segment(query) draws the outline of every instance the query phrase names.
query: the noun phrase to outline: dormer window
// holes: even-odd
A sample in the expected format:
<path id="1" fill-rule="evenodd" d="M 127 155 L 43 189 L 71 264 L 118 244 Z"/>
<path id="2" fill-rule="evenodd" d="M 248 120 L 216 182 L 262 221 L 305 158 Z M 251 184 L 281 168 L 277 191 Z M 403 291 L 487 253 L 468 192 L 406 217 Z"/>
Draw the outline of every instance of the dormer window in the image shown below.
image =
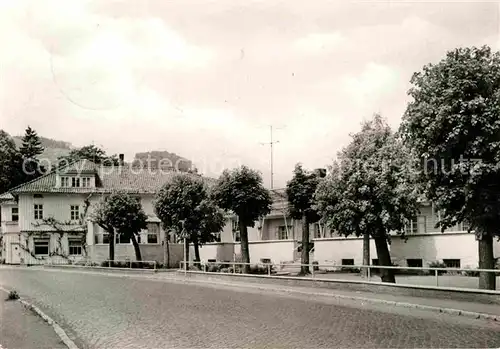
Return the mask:
<path id="1" fill-rule="evenodd" d="M 92 184 L 91 177 L 79 177 L 63 176 L 65 177 L 61 177 L 61 184 L 60 184 L 62 188 L 80 188 L 80 187 L 84 188 L 88 188 L 92 187 Z"/>
<path id="2" fill-rule="evenodd" d="M 82 187 L 87 188 L 91 186 L 90 182 L 90 178 L 86 177 L 82 178 Z"/>
<path id="3" fill-rule="evenodd" d="M 61 187 L 69 187 L 69 177 L 61 177 Z"/>
<path id="4" fill-rule="evenodd" d="M 72 187 L 80 187 L 80 178 L 78 177 L 72 177 Z"/>

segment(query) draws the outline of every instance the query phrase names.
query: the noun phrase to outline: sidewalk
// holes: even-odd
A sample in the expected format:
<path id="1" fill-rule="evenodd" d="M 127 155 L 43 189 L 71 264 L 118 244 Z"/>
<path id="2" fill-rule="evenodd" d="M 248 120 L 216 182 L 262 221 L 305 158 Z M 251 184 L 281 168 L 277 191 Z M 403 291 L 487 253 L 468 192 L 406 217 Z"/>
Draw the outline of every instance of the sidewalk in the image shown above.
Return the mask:
<path id="1" fill-rule="evenodd" d="M 471 317 L 477 317 L 472 314 L 466 313 L 478 313 L 488 315 L 481 317 L 495 319 L 500 322 L 500 305 L 496 304 L 488 304 L 451 299 L 441 299 L 400 295 L 393 295 L 385 293 L 380 293 L 357 291 L 347 291 L 314 287 L 292 286 L 288 286 L 273 284 L 265 279 L 262 279 L 259 283 L 236 280 L 232 281 L 209 279 L 207 276 L 198 274 L 194 277 L 188 277 L 186 280 L 182 274 L 168 275 L 161 277 L 165 279 L 177 280 L 191 283 L 221 285 L 235 287 L 256 288 L 275 292 L 282 291 L 296 293 L 310 294 L 312 299 L 315 295 L 357 300 L 362 301 L 371 301 L 375 303 L 385 303 L 389 305 L 395 305 L 432 310 L 459 315 L 467 315 Z M 457 313 L 461 310 L 462 314 Z"/>
<path id="2" fill-rule="evenodd" d="M 26 308 L 19 301 L 5 301 L 6 294 L 0 291 L 0 349 L 52 349 L 67 348 L 60 340 L 58 336 L 50 325 Z"/>

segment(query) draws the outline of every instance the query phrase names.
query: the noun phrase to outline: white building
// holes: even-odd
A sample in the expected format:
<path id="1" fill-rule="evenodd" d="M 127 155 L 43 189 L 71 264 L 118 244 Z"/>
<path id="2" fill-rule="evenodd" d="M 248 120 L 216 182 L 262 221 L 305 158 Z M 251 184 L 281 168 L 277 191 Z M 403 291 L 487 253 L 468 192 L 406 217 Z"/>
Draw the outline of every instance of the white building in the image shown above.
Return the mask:
<path id="1" fill-rule="evenodd" d="M 423 203 L 420 208 L 420 212 L 406 228 L 406 240 L 394 233 L 389 247 L 393 262 L 401 266 L 426 266 L 433 262 L 439 262 L 451 267 L 478 267 L 478 247 L 474 233 L 468 233 L 465 224 L 460 224 L 442 233 L 439 228 L 434 228 L 440 216 L 431 203 Z M 300 261 L 300 254 L 298 250 L 302 236 L 302 222 L 294 220 L 287 215 L 287 205 L 285 191 L 282 189 L 272 190 L 274 201 L 272 213 L 256 224 L 255 228 L 249 228 L 249 246 L 251 261 L 258 262 L 262 259 L 269 259 L 275 263 Z M 314 245 L 309 260 L 324 264 L 347 265 L 361 265 L 363 261 L 362 254 L 363 237 L 345 237 L 330 231 L 318 222 L 310 226 L 310 238 Z M 208 244 L 200 250 L 201 259 L 234 260 L 240 253 L 240 246 L 236 227 L 232 230 L 226 229 L 221 235 L 221 242 Z M 372 264 L 378 263 L 375 245 L 372 239 L 370 248 Z M 500 242 L 494 241 L 494 254 L 496 258 L 500 258 Z"/>
<path id="2" fill-rule="evenodd" d="M 161 227 L 160 221 L 154 213 L 153 204 L 154 195 L 161 186 L 171 179 L 175 172 L 134 168 L 126 166 L 98 166 L 90 161 L 82 160 L 56 172 L 49 173 L 30 182 L 23 184 L 0 196 L 1 217 L 2 257 L 7 264 L 42 264 L 51 261 L 56 263 L 75 262 L 86 260 L 101 261 L 108 259 L 108 234 L 88 219 L 94 206 L 103 196 L 118 190 L 126 192 L 139 198 L 143 208 L 148 217 L 148 228 L 140 233 L 139 241 L 143 260 L 163 262 L 165 233 Z M 115 248 L 115 260 L 134 259 L 135 255 L 131 242 L 117 236 Z M 170 244 L 170 262 L 175 263 L 183 259 L 182 245 Z"/>
<path id="3" fill-rule="evenodd" d="M 108 258 L 108 234 L 88 219 L 94 204 L 105 195 L 117 190 L 125 191 L 140 198 L 144 210 L 149 217 L 148 228 L 140 233 L 140 244 L 143 260 L 154 260 L 163 263 L 165 234 L 153 209 L 153 197 L 160 187 L 171 179 L 175 172 L 134 168 L 125 166 L 103 167 L 84 160 L 76 163 L 58 172 L 53 172 L 15 188 L 0 196 L 2 249 L 1 259 L 10 264 L 38 264 L 50 261 L 57 263 L 74 262 L 86 260 L 103 261 Z M 394 235 L 390 248 L 391 256 L 397 265 L 422 266 L 437 261 L 456 267 L 478 267 L 478 247 L 473 233 L 467 233 L 467 227 L 459 225 L 443 233 L 435 227 L 439 213 L 434 210 L 432 204 L 423 204 L 419 214 L 407 228 L 407 241 Z M 301 222 L 291 219 L 287 214 L 287 204 L 284 190 L 273 190 L 273 208 L 271 213 L 248 229 L 250 256 L 252 263 L 267 259 L 275 263 L 300 261 L 299 249 L 302 232 Z M 362 264 L 362 238 L 340 236 L 329 231 L 320 224 L 311 224 L 310 232 L 314 247 L 311 253 L 311 260 L 326 264 Z M 230 219 L 218 237 L 218 242 L 207 244 L 200 248 L 200 256 L 202 260 L 232 261 L 240 258 L 240 244 L 236 220 Z M 136 259 L 131 241 L 124 241 L 117 237 L 115 251 L 115 260 Z M 174 264 L 183 258 L 182 245 L 171 243 L 170 248 L 170 262 Z M 377 264 L 376 248 L 372 242 L 371 247 L 372 264 Z M 500 242 L 495 242 L 495 257 L 500 257 Z M 190 250 L 190 259 L 194 258 L 194 249 Z M 85 220 L 79 219 L 86 212 Z M 46 222 L 50 216 L 53 222 Z"/>

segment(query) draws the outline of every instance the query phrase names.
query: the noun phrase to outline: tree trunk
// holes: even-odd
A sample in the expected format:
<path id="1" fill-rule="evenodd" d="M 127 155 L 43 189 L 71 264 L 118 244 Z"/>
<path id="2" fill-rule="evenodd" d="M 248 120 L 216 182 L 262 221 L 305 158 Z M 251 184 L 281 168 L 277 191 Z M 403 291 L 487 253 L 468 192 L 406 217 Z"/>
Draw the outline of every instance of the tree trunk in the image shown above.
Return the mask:
<path id="1" fill-rule="evenodd" d="M 184 269 L 187 269 L 189 265 L 189 241 L 188 239 L 184 239 L 184 249 L 185 261 L 184 261 L 186 265 L 185 264 Z"/>
<path id="2" fill-rule="evenodd" d="M 136 258 L 136 261 L 142 261 L 142 257 L 140 247 L 137 241 L 136 237 L 134 233 L 132 233 L 131 236 L 132 243 L 133 245 Z"/>
<path id="3" fill-rule="evenodd" d="M 365 233 L 364 235 L 363 233 L 363 265 L 367 265 L 367 266 L 371 264 L 370 257 L 370 237 L 369 233 Z M 363 276 L 367 278 L 369 269 L 367 268 L 363 268 Z"/>
<path id="4" fill-rule="evenodd" d="M 302 219 L 303 226 L 302 229 L 302 241 L 301 262 L 300 275 L 305 275 L 310 273 L 309 266 L 309 240 L 310 238 L 309 223 L 307 218 L 305 214 Z"/>
<path id="5" fill-rule="evenodd" d="M 197 240 L 196 240 L 192 243 L 194 244 L 195 262 L 196 262 L 195 266 L 200 267 L 201 270 L 200 260 L 199 245 L 199 244 Z"/>
<path id="6" fill-rule="evenodd" d="M 112 261 L 114 260 L 115 256 L 115 234 L 114 229 L 110 229 L 108 232 L 109 236 L 109 260 Z"/>
<path id="7" fill-rule="evenodd" d="M 242 258 L 242 262 L 246 264 L 243 265 L 243 273 L 248 274 L 250 270 L 250 259 L 248 241 L 248 232 L 246 224 L 239 216 L 238 223 L 239 221 L 240 236 L 241 254 Z"/>
<path id="8" fill-rule="evenodd" d="M 375 236 L 374 239 L 375 244 L 379 262 L 379 266 L 390 266 L 392 265 L 391 261 L 390 254 L 388 247 L 387 238 L 384 236 Z M 380 273 L 381 281 L 389 283 L 395 283 L 395 277 L 393 269 L 388 269 L 380 268 Z"/>
<path id="9" fill-rule="evenodd" d="M 164 248 L 163 250 L 164 254 L 163 263 L 165 268 L 170 268 L 170 259 L 169 242 L 169 238 L 168 240 L 169 235 L 168 231 L 165 231 L 164 242 Z"/>
<path id="10" fill-rule="evenodd" d="M 479 238 L 478 242 L 479 256 L 479 269 L 495 269 L 495 262 L 493 248 L 493 236 L 489 234 L 482 234 Z M 479 272 L 479 289 L 494 290 L 496 289 L 496 274 L 493 272 Z"/>

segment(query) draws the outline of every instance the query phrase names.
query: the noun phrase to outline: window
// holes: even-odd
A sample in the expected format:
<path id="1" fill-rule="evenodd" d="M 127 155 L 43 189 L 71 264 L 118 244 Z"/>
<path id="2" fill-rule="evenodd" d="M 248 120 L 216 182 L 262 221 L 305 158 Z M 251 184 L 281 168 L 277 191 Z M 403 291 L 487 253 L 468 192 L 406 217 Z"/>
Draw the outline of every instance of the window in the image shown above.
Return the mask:
<path id="1" fill-rule="evenodd" d="M 49 255 L 49 238 L 35 238 L 34 241 L 34 251 L 35 255 Z"/>
<path id="2" fill-rule="evenodd" d="M 87 188 L 91 186 L 90 183 L 90 179 L 89 177 L 85 177 L 83 178 L 82 179 L 82 187 L 83 187 Z"/>
<path id="3" fill-rule="evenodd" d="M 61 177 L 61 187 L 69 187 L 69 177 Z"/>
<path id="4" fill-rule="evenodd" d="M 277 229 L 277 239 L 280 240 L 286 240 L 289 238 L 288 235 L 288 231 L 289 230 L 293 229 L 292 228 L 291 226 L 288 226 L 288 229 L 287 231 L 287 226 L 279 226 Z"/>
<path id="5" fill-rule="evenodd" d="M 213 233 L 214 238 L 215 242 L 221 242 L 221 233 L 219 232 L 215 233 Z"/>
<path id="6" fill-rule="evenodd" d="M 103 237 L 100 239 L 100 243 L 105 244 L 109 244 L 110 239 L 109 238 L 109 233 L 105 232 L 101 234 L 99 234 Z"/>
<path id="7" fill-rule="evenodd" d="M 11 221 L 15 222 L 19 221 L 18 207 L 12 207 L 11 210 Z"/>
<path id="8" fill-rule="evenodd" d="M 445 264 L 447 268 L 460 268 L 460 259 L 443 259 L 443 263 Z"/>
<path id="9" fill-rule="evenodd" d="M 69 255 L 82 255 L 82 245 L 81 241 L 73 239 L 70 239 L 69 242 Z"/>
<path id="10" fill-rule="evenodd" d="M 417 217 L 415 217 L 405 225 L 405 233 L 408 234 L 414 234 L 418 233 L 418 221 Z"/>
<path id="11" fill-rule="evenodd" d="M 341 265 L 354 265 L 354 259 L 342 259 L 341 261 Z"/>
<path id="12" fill-rule="evenodd" d="M 239 231 L 238 221 L 235 219 L 233 219 L 231 220 L 232 224 L 232 230 L 233 232 L 238 231 Z"/>
<path id="13" fill-rule="evenodd" d="M 116 233 L 115 238 L 116 244 L 129 244 L 131 243 L 131 239 L 129 235 L 117 234 Z"/>
<path id="14" fill-rule="evenodd" d="M 423 267 L 423 260 L 421 259 L 407 259 L 407 266 L 410 267 Z"/>
<path id="15" fill-rule="evenodd" d="M 34 218 L 35 220 L 39 220 L 43 219 L 43 205 L 41 204 L 35 204 L 34 207 Z"/>
<path id="16" fill-rule="evenodd" d="M 43 195 L 41 194 L 34 194 L 33 197 L 36 198 L 43 198 Z"/>
<path id="17" fill-rule="evenodd" d="M 460 224 L 462 224 L 462 231 L 468 231 L 470 227 L 469 223 L 465 221 L 464 221 Z"/>
<path id="18" fill-rule="evenodd" d="M 94 236 L 94 242 L 96 245 L 101 244 L 109 244 L 109 234 L 105 232 L 106 233 L 96 233 Z"/>
<path id="19" fill-rule="evenodd" d="M 70 219 L 71 221 L 75 221 L 79 220 L 80 216 L 79 211 L 79 206 L 77 205 L 70 205 Z"/>
<path id="20" fill-rule="evenodd" d="M 80 178 L 76 177 L 72 177 L 72 187 L 80 187 Z"/>
<path id="21" fill-rule="evenodd" d="M 238 230 L 234 231 L 233 232 L 233 241 L 236 242 L 241 242 L 241 238 L 240 231 Z"/>
<path id="22" fill-rule="evenodd" d="M 320 223 L 315 223 L 314 226 L 314 238 L 319 238 L 323 237 L 321 235 L 321 228 L 319 224 Z"/>
<path id="23" fill-rule="evenodd" d="M 148 231 L 147 236 L 147 243 L 150 244 L 158 244 L 160 231 L 159 223 L 148 223 L 147 226 Z"/>

